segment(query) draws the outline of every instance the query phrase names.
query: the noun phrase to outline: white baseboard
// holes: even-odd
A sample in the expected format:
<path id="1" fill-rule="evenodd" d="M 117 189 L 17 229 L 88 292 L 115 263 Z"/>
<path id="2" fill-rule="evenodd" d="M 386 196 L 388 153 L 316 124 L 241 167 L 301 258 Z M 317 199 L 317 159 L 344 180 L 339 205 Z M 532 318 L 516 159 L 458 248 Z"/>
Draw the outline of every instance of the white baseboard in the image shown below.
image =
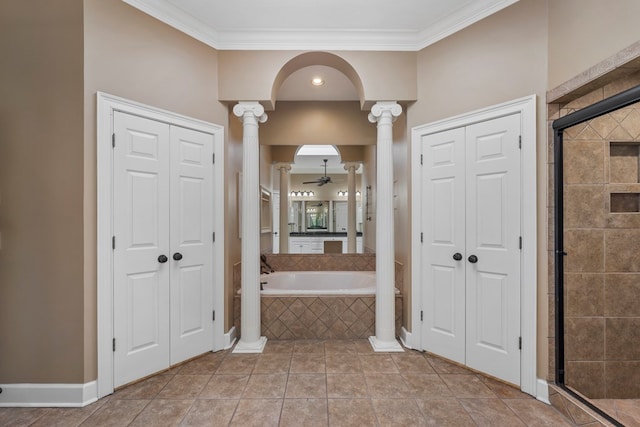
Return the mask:
<path id="1" fill-rule="evenodd" d="M 97 400 L 97 381 L 93 381 L 85 384 L 4 384 L 0 385 L 2 392 L 0 395 L 0 407 L 83 407 Z"/>
<path id="2" fill-rule="evenodd" d="M 536 399 L 543 402 L 547 404 L 550 404 L 549 397 L 549 389 L 547 381 L 542 379 L 537 379 L 536 388 Z"/>
<path id="3" fill-rule="evenodd" d="M 225 350 L 230 348 L 233 346 L 237 339 L 236 330 L 235 326 L 232 326 L 228 332 L 224 334 L 224 348 Z"/>
<path id="4" fill-rule="evenodd" d="M 405 348 L 412 349 L 416 348 L 415 347 L 413 343 L 412 334 L 412 333 L 406 330 L 404 326 L 402 326 L 401 329 L 400 340 L 402 344 Z"/>

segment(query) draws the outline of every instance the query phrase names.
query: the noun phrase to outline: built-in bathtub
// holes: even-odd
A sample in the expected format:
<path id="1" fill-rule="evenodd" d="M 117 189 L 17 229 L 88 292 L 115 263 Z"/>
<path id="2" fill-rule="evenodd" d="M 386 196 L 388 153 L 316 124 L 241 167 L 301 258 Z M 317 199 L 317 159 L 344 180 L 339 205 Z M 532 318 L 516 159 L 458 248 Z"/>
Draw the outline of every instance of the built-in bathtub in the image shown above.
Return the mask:
<path id="1" fill-rule="evenodd" d="M 375 271 L 279 271 L 274 273 L 261 275 L 261 335 L 271 339 L 365 339 L 375 334 L 375 308 L 376 276 Z M 403 305 L 401 293 L 396 289 L 395 307 L 396 333 L 400 332 Z M 234 302 L 235 326 L 240 331 L 241 309 L 241 293 L 237 292 Z"/>

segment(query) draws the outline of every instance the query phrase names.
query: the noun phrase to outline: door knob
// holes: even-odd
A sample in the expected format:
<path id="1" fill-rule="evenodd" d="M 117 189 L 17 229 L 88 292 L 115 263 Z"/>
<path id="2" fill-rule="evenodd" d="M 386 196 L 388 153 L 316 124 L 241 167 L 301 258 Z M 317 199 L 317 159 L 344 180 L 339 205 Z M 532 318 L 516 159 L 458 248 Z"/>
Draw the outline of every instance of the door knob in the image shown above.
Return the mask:
<path id="1" fill-rule="evenodd" d="M 458 253 L 456 253 L 453 255 L 453 259 L 456 261 L 458 261 L 462 260 L 463 257 L 462 254 Z"/>
<path id="2" fill-rule="evenodd" d="M 177 261 L 181 260 L 183 257 L 181 253 L 177 252 L 173 254 L 173 259 Z"/>
<path id="3" fill-rule="evenodd" d="M 158 256 L 158 262 L 161 263 L 165 263 L 169 260 L 168 259 L 166 255 L 162 255 Z"/>
<path id="4" fill-rule="evenodd" d="M 477 263 L 478 261 L 478 260 L 477 256 L 473 255 L 472 255 L 468 257 L 468 261 L 471 263 Z"/>

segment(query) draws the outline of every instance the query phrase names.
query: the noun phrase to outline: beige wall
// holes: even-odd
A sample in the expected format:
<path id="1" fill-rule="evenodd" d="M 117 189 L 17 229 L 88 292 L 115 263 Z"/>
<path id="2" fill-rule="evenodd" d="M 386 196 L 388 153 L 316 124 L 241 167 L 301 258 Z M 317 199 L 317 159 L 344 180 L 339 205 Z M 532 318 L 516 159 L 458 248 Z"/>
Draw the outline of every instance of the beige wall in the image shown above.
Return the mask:
<path id="1" fill-rule="evenodd" d="M 615 0 L 614 2 L 605 0 L 562 0 L 560 1 L 548 1 L 549 14 L 548 79 L 548 89 L 554 88 L 640 40 L 640 26 L 637 19 L 640 14 L 640 3 L 636 0 Z"/>
<path id="2" fill-rule="evenodd" d="M 305 53 L 297 51 L 219 51 L 220 99 L 224 101 L 260 101 L 269 110 L 273 108 L 275 100 L 274 95 L 278 88 L 274 86 L 281 70 L 288 62 Z M 416 99 L 416 56 L 414 52 L 346 52 L 329 53 L 338 59 L 337 63 L 344 61 L 357 72 L 364 93 L 361 102 L 368 105 L 379 100 L 394 100 L 411 101 Z M 318 56 L 322 62 L 327 60 L 326 54 L 322 53 Z M 336 65 L 326 62 L 328 66 Z M 319 65 L 326 65 L 320 61 Z"/>
<path id="3" fill-rule="evenodd" d="M 538 96 L 537 120 L 538 214 L 538 373 L 539 378 L 546 378 L 548 356 L 547 351 L 547 323 L 546 190 L 546 114 L 545 101 L 547 60 L 547 2 L 538 0 L 521 0 L 513 5 L 421 51 L 418 58 L 418 101 L 409 107 L 408 114 L 409 127 L 427 123 L 534 94 Z M 408 162 L 404 168 L 411 168 Z M 395 167 L 403 167 L 398 163 Z"/>
<path id="4" fill-rule="evenodd" d="M 0 3 L 0 52 L 2 59 L 0 74 L 0 229 L 2 240 L 0 255 L 0 383 L 45 383 L 84 382 L 86 370 L 83 354 L 84 339 L 83 324 L 83 238 L 81 225 L 83 220 L 83 103 L 82 99 L 83 81 L 82 0 L 62 0 L 54 3 L 18 0 L 5 0 Z"/>

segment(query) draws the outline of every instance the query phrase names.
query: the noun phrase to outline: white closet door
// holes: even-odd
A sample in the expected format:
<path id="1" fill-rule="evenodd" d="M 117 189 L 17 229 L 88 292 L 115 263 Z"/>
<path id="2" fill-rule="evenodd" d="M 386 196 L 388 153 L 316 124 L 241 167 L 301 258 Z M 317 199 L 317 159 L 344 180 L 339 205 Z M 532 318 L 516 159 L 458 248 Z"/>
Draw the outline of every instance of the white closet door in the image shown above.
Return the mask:
<path id="1" fill-rule="evenodd" d="M 422 266 L 423 310 L 424 319 L 423 336 L 424 349 L 460 363 L 465 363 L 465 261 L 463 257 L 465 253 L 465 175 L 464 128 L 461 128 L 425 136 L 422 140 L 423 165 L 422 170 L 422 193 L 423 255 L 425 261 Z"/>
<path id="2" fill-rule="evenodd" d="M 213 196 L 213 135 L 178 127 L 171 126 L 171 206 L 170 210 L 171 224 L 170 231 L 171 251 L 169 263 L 171 267 L 171 365 L 211 350 L 213 342 L 213 273 L 212 269 L 213 255 L 213 219 L 214 215 Z"/>
<path id="3" fill-rule="evenodd" d="M 472 125 L 466 128 L 467 152 L 466 206 L 467 298 L 467 365 L 473 368 L 515 384 L 520 385 L 520 353 L 519 348 L 520 326 L 520 258 L 521 214 L 520 210 L 521 184 L 519 139 L 520 133 L 520 115 L 516 114 Z M 471 256 L 478 257 L 475 263 L 468 261 Z"/>
<path id="4" fill-rule="evenodd" d="M 117 112 L 113 115 L 116 146 L 114 150 L 114 232 L 116 237 L 114 255 L 114 366 L 114 387 L 119 386 L 167 368 L 170 362 L 169 317 L 169 300 L 170 262 L 159 262 L 159 256 L 169 256 L 169 141 L 169 125 Z"/>

